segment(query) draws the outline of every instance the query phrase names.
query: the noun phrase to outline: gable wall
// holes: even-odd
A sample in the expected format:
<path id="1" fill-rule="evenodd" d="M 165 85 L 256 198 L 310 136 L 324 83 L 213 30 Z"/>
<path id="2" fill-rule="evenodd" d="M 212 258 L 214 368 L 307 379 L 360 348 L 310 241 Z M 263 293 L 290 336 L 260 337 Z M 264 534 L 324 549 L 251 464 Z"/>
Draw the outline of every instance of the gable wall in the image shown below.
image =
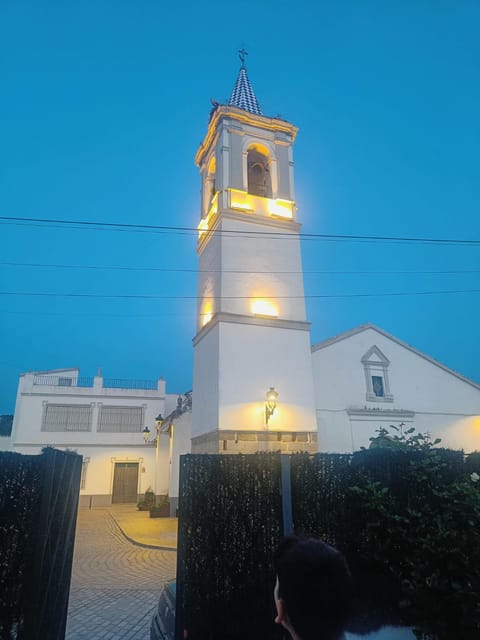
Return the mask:
<path id="1" fill-rule="evenodd" d="M 436 437 L 442 437 L 442 445 L 469 450 L 480 449 L 480 390 L 371 328 L 322 348 L 312 353 L 320 449 L 346 451 L 369 445 L 369 438 L 378 427 L 403 422 L 408 426 L 414 425 L 419 432 L 430 432 Z M 362 358 L 373 345 L 377 346 L 390 362 L 388 374 L 393 402 L 367 401 L 365 371 Z M 375 411 L 354 414 L 351 409 L 366 409 Z M 399 413 L 385 413 L 392 410 Z"/>

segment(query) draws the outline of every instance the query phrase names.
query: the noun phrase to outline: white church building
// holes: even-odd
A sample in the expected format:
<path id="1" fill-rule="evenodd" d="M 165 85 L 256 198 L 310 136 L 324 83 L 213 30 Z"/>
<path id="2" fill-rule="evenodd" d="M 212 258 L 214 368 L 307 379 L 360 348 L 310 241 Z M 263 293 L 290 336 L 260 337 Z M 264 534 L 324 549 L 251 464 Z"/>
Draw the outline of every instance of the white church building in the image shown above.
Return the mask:
<path id="1" fill-rule="evenodd" d="M 91 388 L 80 387 L 76 369 L 21 375 L 11 442 L 14 450 L 28 452 L 49 444 L 78 450 L 86 461 L 81 492 L 82 504 L 108 504 L 119 499 L 119 483 L 128 483 L 128 500 L 133 500 L 150 486 L 157 494 L 169 493 L 174 506 L 178 495 L 178 460 L 180 453 L 250 453 L 258 451 L 351 452 L 369 444 L 369 439 L 379 427 L 405 425 L 441 438 L 444 446 L 472 451 L 480 448 L 480 386 L 370 323 L 312 346 L 305 306 L 299 223 L 295 201 L 293 147 L 298 128 L 282 119 L 263 116 L 243 62 L 228 105 L 214 104 L 205 137 L 195 156 L 201 177 L 201 206 L 197 248 L 199 264 L 196 333 L 194 338 L 193 403 L 177 406 L 177 394 L 167 395 L 163 379 L 152 389 L 108 389 L 98 375 Z M 143 434 L 145 427 L 152 429 L 158 414 L 166 417 L 160 434 L 145 444 Z M 57 381 L 55 385 L 39 382 L 43 376 Z"/>

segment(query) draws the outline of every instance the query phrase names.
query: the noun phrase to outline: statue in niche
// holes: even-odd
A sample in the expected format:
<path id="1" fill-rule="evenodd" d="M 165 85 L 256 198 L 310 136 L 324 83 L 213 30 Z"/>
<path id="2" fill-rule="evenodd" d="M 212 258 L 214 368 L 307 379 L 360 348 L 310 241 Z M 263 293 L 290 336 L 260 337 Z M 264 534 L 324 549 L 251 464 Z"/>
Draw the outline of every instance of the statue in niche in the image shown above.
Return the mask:
<path id="1" fill-rule="evenodd" d="M 258 196 L 270 198 L 272 197 L 271 177 L 269 167 L 269 158 L 256 149 L 253 148 L 248 151 L 247 159 L 248 179 L 248 193 Z"/>

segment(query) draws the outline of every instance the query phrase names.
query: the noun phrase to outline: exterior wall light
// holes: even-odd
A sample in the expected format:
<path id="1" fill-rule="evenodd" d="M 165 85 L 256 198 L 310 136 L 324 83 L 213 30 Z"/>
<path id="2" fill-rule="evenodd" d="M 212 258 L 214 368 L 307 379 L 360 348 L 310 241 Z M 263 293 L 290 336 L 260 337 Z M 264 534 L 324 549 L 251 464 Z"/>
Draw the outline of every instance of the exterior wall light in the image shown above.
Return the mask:
<path id="1" fill-rule="evenodd" d="M 160 435 L 161 428 L 164 420 L 162 414 L 160 413 L 155 419 L 155 425 L 157 437 L 157 442 Z"/>
<path id="2" fill-rule="evenodd" d="M 270 418 L 273 414 L 276 408 L 277 404 L 277 399 L 279 395 L 276 391 L 274 387 L 270 387 L 266 394 L 265 411 L 265 418 L 267 427 Z"/>
<path id="3" fill-rule="evenodd" d="M 149 426 L 145 426 L 142 432 L 143 434 L 145 444 L 147 444 L 149 441 L 150 429 L 147 427 Z"/>
<path id="4" fill-rule="evenodd" d="M 158 445 L 160 441 L 160 432 L 162 428 L 163 421 L 163 417 L 161 413 L 159 413 L 157 417 L 155 419 L 155 431 L 157 432 L 157 436 L 155 442 L 155 444 L 158 450 Z"/>

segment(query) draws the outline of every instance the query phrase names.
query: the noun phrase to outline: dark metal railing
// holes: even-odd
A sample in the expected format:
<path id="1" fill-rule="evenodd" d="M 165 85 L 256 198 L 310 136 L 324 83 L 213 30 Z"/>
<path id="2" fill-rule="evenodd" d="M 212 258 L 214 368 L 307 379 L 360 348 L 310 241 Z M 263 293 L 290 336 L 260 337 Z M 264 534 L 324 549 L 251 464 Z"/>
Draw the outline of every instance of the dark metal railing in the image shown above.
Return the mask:
<path id="1" fill-rule="evenodd" d="M 76 386 L 79 387 L 93 387 L 94 381 L 93 377 L 85 376 L 81 377 L 76 378 Z"/>
<path id="2" fill-rule="evenodd" d="M 85 376 L 82 377 L 65 375 L 35 375 L 33 382 L 34 385 L 64 387 L 85 387 L 83 388 L 93 387 L 94 383 L 94 378 Z M 100 378 L 103 388 L 120 389 L 157 390 L 157 380 L 134 380 L 111 378 Z"/>

